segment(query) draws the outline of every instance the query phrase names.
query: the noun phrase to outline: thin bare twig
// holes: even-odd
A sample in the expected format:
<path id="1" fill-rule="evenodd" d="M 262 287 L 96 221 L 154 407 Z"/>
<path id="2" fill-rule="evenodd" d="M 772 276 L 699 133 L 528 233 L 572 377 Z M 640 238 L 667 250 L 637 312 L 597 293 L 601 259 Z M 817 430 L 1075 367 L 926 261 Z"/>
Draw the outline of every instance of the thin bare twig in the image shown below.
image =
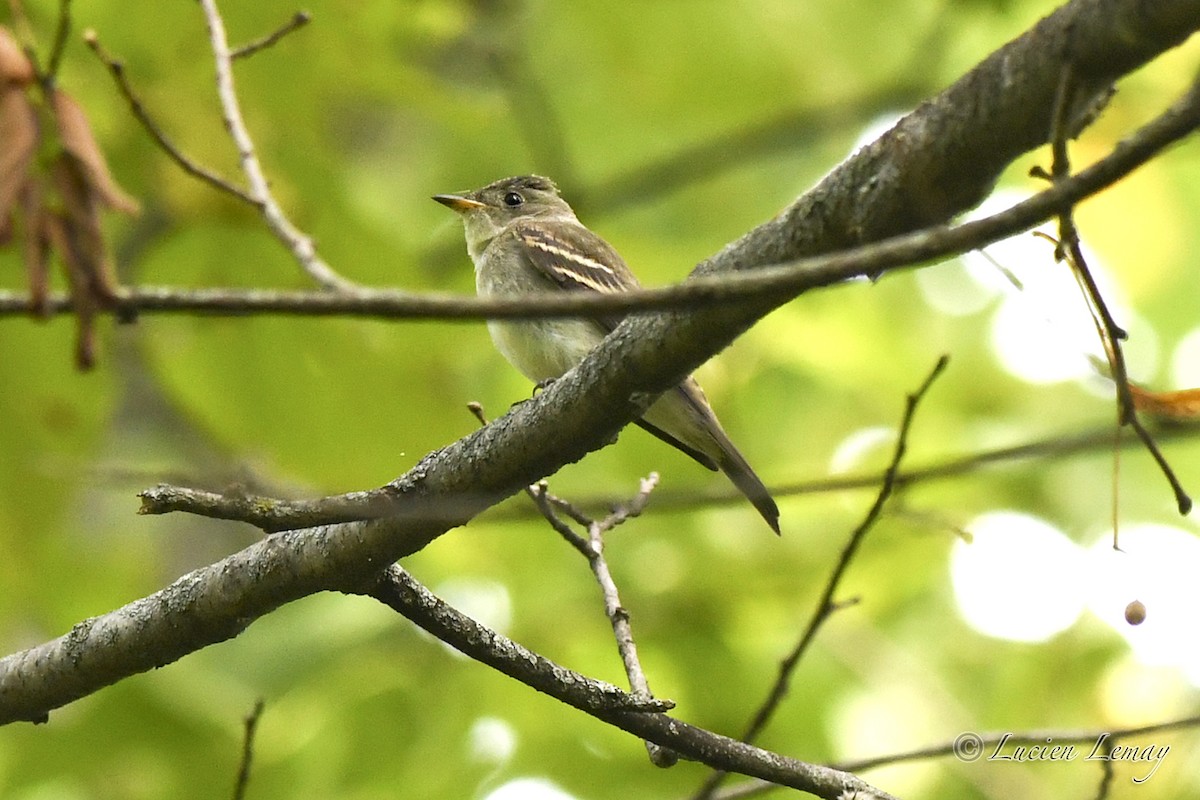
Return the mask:
<path id="1" fill-rule="evenodd" d="M 588 525 L 589 564 L 602 591 L 605 605 L 605 612 L 611 624 L 632 690 L 635 695 L 649 697 L 653 696 L 639 658 L 633 636 L 628 612 L 620 601 L 618 588 L 604 556 L 604 534 L 625 521 L 638 515 L 648 502 L 650 494 L 658 483 L 658 473 L 652 473 L 641 481 L 638 494 L 628 507 L 614 512 L 603 520 L 594 521 Z"/>
<path id="2" fill-rule="evenodd" d="M 1101 760 L 1101 774 L 1099 783 L 1097 787 L 1096 800 L 1105 800 L 1109 797 L 1115 773 L 1111 757 L 1115 743 L 1114 741 L 1106 739 L 1103 745 L 1103 752 L 1104 756 Z"/>
<path id="3" fill-rule="evenodd" d="M 778 677 L 741 737 L 741 741 L 752 742 L 765 727 L 788 693 L 792 675 L 823 624 L 836 611 L 858 601 L 835 602 L 834 597 L 842 580 L 867 534 L 879 519 L 887 502 L 896 487 L 901 462 L 906 452 L 909 434 L 918 405 L 948 364 L 948 356 L 942 356 L 916 391 L 908 396 L 892 458 L 885 472 L 875 500 L 862 521 L 851 534 L 828 580 L 810 619 L 796 645 L 780 664 Z M 709 800 L 724 779 L 725 773 L 713 772 L 695 795 L 696 800 Z"/>
<path id="4" fill-rule="evenodd" d="M 1088 746 L 1110 754 L 1118 742 L 1147 735 L 1200 728 L 1200 716 L 1195 715 L 1146 725 L 1115 729 L 1075 730 L 1030 730 L 978 736 L 971 741 L 972 753 L 981 755 L 1007 745 L 1043 745 L 1049 742 L 1059 745 Z M 954 740 L 891 754 L 839 762 L 831 766 L 856 774 L 873 769 L 949 756 L 964 758 L 961 734 Z M 778 788 L 778 785 L 766 781 L 754 780 L 715 794 L 713 800 L 732 800 L 761 795 Z M 1104 758 L 1102 783 L 1114 777 L 1111 758 Z"/>
<path id="5" fill-rule="evenodd" d="M 339 275 L 317 255 L 313 240 L 293 225 L 275 199 L 257 156 L 254 144 L 243 119 L 233 80 L 231 53 L 222 19 L 216 5 L 216 0 L 199 0 L 208 27 L 216 71 L 217 91 L 226 127 L 237 148 L 242 169 L 249 183 L 249 192 L 269 229 L 288 249 L 311 278 L 324 288 L 349 292 L 358 288 L 356 284 Z"/>
<path id="6" fill-rule="evenodd" d="M 527 490 L 544 517 L 554 530 L 586 558 L 603 596 L 605 612 L 613 632 L 633 696 L 648 698 L 654 697 L 638 655 L 628 611 L 621 603 L 618 588 L 604 556 L 604 534 L 623 523 L 641 514 L 658 482 L 658 473 L 652 473 L 641 481 L 637 495 L 627 503 L 622 504 L 601 520 L 593 520 L 569 503 L 549 495 L 544 481 Z M 651 763 L 661 767 L 670 767 L 678 761 L 678 755 L 649 741 L 645 741 Z M 556 508 L 562 509 L 587 530 L 587 538 L 578 536 L 556 512 Z"/>
<path id="7" fill-rule="evenodd" d="M 610 622 L 632 693 L 637 697 L 654 698 L 645 671 L 641 664 L 632 630 L 630 615 L 620 600 L 617 586 L 604 556 L 604 533 L 640 514 L 648 502 L 651 493 L 658 483 L 658 473 L 653 473 L 641 480 L 638 494 L 629 504 L 622 506 L 603 519 L 588 525 L 588 540 L 590 547 L 589 565 L 604 597 L 605 613 Z M 674 765 L 679 757 L 677 753 L 647 740 L 645 743 L 650 760 L 656 766 L 666 768 Z"/>
<path id="8" fill-rule="evenodd" d="M 897 488 L 960 477 L 988 468 L 1023 461 L 1037 460 L 1047 462 L 1111 448 L 1114 444 L 1114 431 L 1111 425 L 1077 431 L 1057 433 L 1009 446 L 987 449 L 942 459 L 904 470 L 896 478 Z M 771 485 L 770 490 L 775 497 L 798 497 L 878 488 L 878 473 L 859 473 Z M 744 502 L 744 496 L 733 487 L 717 486 L 699 491 L 681 491 L 661 490 L 656 494 L 654 507 L 656 511 L 736 505 Z M 1163 427 L 1156 433 L 1160 441 L 1181 441 L 1200 437 L 1200 425 Z M 617 499 L 611 496 L 596 495 L 577 499 L 576 503 L 585 508 L 607 508 Z M 493 519 L 526 519 L 529 515 L 515 507 L 491 512 Z M 1135 435 L 1119 436 L 1118 446 L 1123 449 L 1142 445 Z"/>
<path id="9" fill-rule="evenodd" d="M 272 32 L 248 43 L 231 49 L 229 54 L 231 59 L 237 59 L 247 57 L 274 45 L 284 37 L 309 23 L 312 18 L 310 13 L 306 11 L 297 11 L 288 21 Z"/>
<path id="10" fill-rule="evenodd" d="M 787 692 L 791 674 L 814 639 L 819 627 L 841 606 L 832 599 L 866 535 L 879 519 L 896 486 L 901 462 L 906 454 L 909 435 L 918 405 L 948 364 L 948 356 L 942 356 L 917 390 L 906 398 L 906 404 L 892 458 L 884 473 L 878 494 L 863 520 L 850 536 L 828 580 L 822 595 L 806 628 L 796 646 L 781 665 L 779 678 L 770 695 L 749 726 L 743 738 L 747 740 L 755 738 L 765 725 Z"/>
<path id="11" fill-rule="evenodd" d="M 1058 260 L 1066 262 L 1079 283 L 1101 339 L 1117 391 L 1119 424 L 1131 427 L 1142 441 L 1171 486 L 1180 515 L 1187 515 L 1192 507 L 1192 501 L 1155 441 L 1139 419 L 1131 392 L 1129 378 L 1122 343 L 1127 337 L 1126 331 L 1117 324 L 1101 293 L 1082 251 L 1079 234 L 1073 218 L 1073 206 L 1067 206 L 1058 214 L 1059 238 L 1055 251 Z M 1056 184 L 1068 180 L 1071 172 L 1068 142 L 1071 132 L 1070 110 L 1074 105 L 1076 85 L 1072 63 L 1068 60 L 1064 66 L 1057 96 L 1051 136 L 1052 161 L 1049 179 Z"/>
<path id="12" fill-rule="evenodd" d="M 251 205 L 255 205 L 255 199 L 245 190 L 229 180 L 192 160 L 177 147 L 149 113 L 134 90 L 127 76 L 123 62 L 111 56 L 102 46 L 95 31 L 87 29 L 83 36 L 85 42 L 109 71 L 134 116 L 163 152 L 186 173 L 203 181 L 219 191 L 229 194 Z"/>
<path id="13" fill-rule="evenodd" d="M 1200 126 L 1200 81 L 1171 108 L 1116 146 L 1111 153 L 1077 174 L 996 215 L 955 226 L 941 225 L 838 252 L 760 267 L 748 271 L 690 279 L 674 286 L 617 293 L 560 293 L 500 299 L 454 297 L 362 289 L 346 294 L 287 292 L 271 290 L 234 291 L 144 287 L 123 291 L 120 305 L 141 312 L 262 313 L 361 316 L 376 318 L 501 319 L 564 316 L 601 316 L 615 312 L 720 305 L 741 299 L 800 292 L 833 285 L 855 277 L 931 262 L 973 250 L 1028 229 L 1119 180 Z M 28 314 L 29 296 L 13 292 L 0 292 L 0 315 Z M 69 298 L 52 294 L 45 307 L 48 314 L 69 312 Z"/>
<path id="14" fill-rule="evenodd" d="M 242 753 L 238 772 L 232 796 L 233 800 L 244 800 L 249 783 L 254 741 L 258 725 L 265 707 L 264 701 L 260 699 L 255 704 L 251 712 L 244 720 L 244 733 Z"/>
<path id="15" fill-rule="evenodd" d="M 59 14 L 50 55 L 47 61 L 46 71 L 43 79 L 53 84 L 58 73 L 71 27 L 71 0 L 60 0 Z"/>

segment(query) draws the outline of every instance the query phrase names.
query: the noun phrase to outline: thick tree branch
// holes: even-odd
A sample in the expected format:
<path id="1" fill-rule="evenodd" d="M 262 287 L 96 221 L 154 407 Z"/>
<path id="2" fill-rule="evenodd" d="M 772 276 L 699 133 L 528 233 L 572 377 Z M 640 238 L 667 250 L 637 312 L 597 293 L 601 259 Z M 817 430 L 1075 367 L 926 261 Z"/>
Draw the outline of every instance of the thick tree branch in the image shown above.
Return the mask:
<path id="1" fill-rule="evenodd" d="M 861 791 L 868 797 L 885 800 L 891 796 L 872 787 L 850 773 L 802 762 L 740 742 L 652 711 L 629 711 L 596 699 L 603 696 L 591 687 L 595 682 L 565 670 L 478 623 L 442 602 L 398 566 L 391 566 L 367 592 L 443 642 L 521 682 L 681 756 L 728 771 L 749 775 L 833 800 L 846 791 Z M 626 705 L 640 702 L 649 706 L 654 700 L 626 694 L 608 685 L 599 686 Z"/>
<path id="2" fill-rule="evenodd" d="M 399 566 L 393 564 L 360 593 L 373 598 L 388 606 L 436 637 L 471 657 L 524 684 L 588 713 L 627 711 L 646 713 L 666 712 L 675 706 L 672 702 L 628 693 L 611 684 L 592 679 L 562 667 L 468 617 L 442 601 Z"/>
<path id="3" fill-rule="evenodd" d="M 145 313 L 200 313 L 220 315 L 262 314 L 355 317 L 386 319 L 441 319 L 462 320 L 572 316 L 604 316 L 616 311 L 687 309 L 726 305 L 734 301 L 760 299 L 780 304 L 801 293 L 856 278 L 960 255 L 1024 231 L 1071 208 L 1077 202 L 1107 188 L 1200 126 L 1200 85 L 1196 87 L 1160 117 L 1117 145 L 1108 156 L 1049 189 L 994 215 L 957 225 L 938 224 L 822 255 L 797 255 L 789 260 L 762 264 L 746 271 L 711 270 L 713 274 L 693 275 L 685 282 L 671 286 L 618 293 L 557 293 L 510 298 L 480 298 L 364 288 L 339 293 L 278 290 L 185 289 L 169 287 L 133 287 L 120 290 L 115 311 Z M 29 313 L 30 301 L 26 294 L 0 291 L 0 316 Z M 53 294 L 38 311 L 44 315 L 72 312 L 69 296 Z M 796 202 L 806 203 L 820 187 Z"/>
<path id="4" fill-rule="evenodd" d="M 379 514 L 364 513 L 369 493 L 359 493 L 308 500 L 293 501 L 241 493 L 224 494 L 163 484 L 141 492 L 143 514 L 182 512 L 224 520 L 243 522 L 269 532 L 341 522 Z M 1009 462 L 1036 460 L 1042 463 L 1089 453 L 1140 446 L 1141 440 L 1133 435 L 1121 435 L 1114 443 L 1114 426 L 1105 425 L 1071 433 L 1061 433 L 1021 443 L 948 458 L 899 472 L 895 477 L 896 489 L 934 481 L 956 478 Z M 879 476 L 875 473 L 860 473 L 770 486 L 775 497 L 801 496 L 879 488 Z M 656 490 L 654 506 L 645 513 L 667 510 L 701 508 L 743 503 L 745 496 L 733 488 L 717 487 L 703 492 Z M 577 500 L 570 511 L 581 515 L 580 509 L 608 509 L 619 506 L 624 498 L 607 495 L 593 495 Z M 1156 430 L 1156 437 L 1163 442 L 1183 441 L 1200 436 L 1200 426 L 1173 425 Z M 529 519 L 541 512 L 522 505 L 515 505 L 488 515 L 490 519 Z M 565 533 L 575 537 L 574 546 L 582 552 L 588 547 L 585 541 L 568 528 Z M 552 500 L 534 492 L 535 502 Z M 378 513 L 384 513 L 389 505 L 381 504 Z"/>
<path id="5" fill-rule="evenodd" d="M 756 316 L 743 323 L 741 314 L 762 315 L 780 302 L 778 298 L 747 293 L 756 310 L 749 310 L 750 303 L 695 307 L 689 314 L 664 314 L 649 319 L 628 319 L 576 370 L 571 371 L 541 395 L 497 421 L 498 425 L 526 411 L 540 411 L 547 398 L 565 396 L 563 402 L 592 404 L 592 411 L 603 410 L 614 412 L 609 437 L 594 441 L 591 428 L 562 429 L 588 417 L 583 409 L 563 423 L 556 418 L 539 429 L 528 429 L 522 442 L 541 436 L 540 451 L 548 454 L 578 442 L 594 442 L 569 460 L 576 460 L 615 436 L 628 418 L 635 418 L 654 396 L 673 385 L 711 353 L 706 350 L 686 371 L 665 381 L 660 376 L 673 367 L 671 358 L 663 353 L 673 346 L 683 351 L 677 358 L 693 358 L 700 341 L 719 348 L 732 339 L 731 326 L 751 323 Z M 929 238 L 939 243 L 977 225 L 1004 230 L 1032 214 L 1032 210 L 1049 210 L 1064 202 L 1060 191 L 1076 192 L 1091 184 L 1105 185 L 1200 125 L 1200 81 L 1184 98 L 1134 136 L 1120 143 L 1111 155 L 1073 178 L 1000 214 L 955 228 L 921 232 L 857 250 L 869 262 L 871 253 L 888 252 L 893 245 L 907 253 L 929 247 Z M 297 504 L 252 497 L 249 509 L 263 508 L 267 530 L 380 516 L 390 512 L 394 488 L 390 487 Z M 663 292 L 684 291 L 701 283 L 722 294 L 757 280 L 780 269 L 790 292 L 798 281 L 804 289 L 828 285 L 841 277 L 865 272 L 861 261 L 840 262 L 838 254 L 785 268 L 775 266 L 740 274 L 731 282 L 725 273 L 691 280 Z M 182 509 L 216 516 L 229 505 L 218 495 L 160 486 L 143 494 L 145 514 Z M 583 371 L 599 369 L 620 378 L 633 378 L 634 358 L 645 358 L 639 384 L 605 383 L 603 375 L 590 383 Z M 522 488 L 568 462 L 559 461 L 517 488 Z M 697 327 L 696 320 L 712 314 L 719 320 L 708 327 Z M 655 342 L 658 347 L 639 351 L 639 336 Z M 691 329 L 693 338 L 681 340 L 674 330 Z M 610 355 L 598 366 L 597 357 L 623 347 L 626 352 Z M 586 388 L 574 395 L 572 380 L 580 381 Z M 642 333 L 655 325 L 665 326 L 656 333 Z M 521 308 L 520 300 L 504 310 Z M 674 328 L 662 320 L 675 318 Z M 630 407 L 635 410 L 630 417 L 624 417 Z M 235 518 L 250 519 L 239 512 Z M 530 298 L 537 304 L 544 298 Z"/>
<path id="6" fill-rule="evenodd" d="M 991 190 L 1004 168 L 1020 155 L 1049 141 L 1060 79 L 1066 62 L 1074 66 L 1076 89 L 1070 120 L 1078 119 L 1078 110 L 1090 109 L 1115 81 L 1161 52 L 1186 40 L 1200 25 L 1200 0 L 1182 0 L 1148 3 L 1137 0 L 1073 0 L 1039 22 L 1033 29 L 1001 48 L 936 97 L 925 102 L 885 134 L 831 172 L 816 190 L 712 259 L 705 269 L 746 268 L 844 248 L 940 223 L 980 202 Z"/>
<path id="7" fill-rule="evenodd" d="M 44 719 L 49 711 L 122 678 L 170 662 L 193 650 L 236 635 L 255 619 L 286 602 L 322 590 L 363 591 L 389 565 L 498 501 L 605 443 L 659 394 L 732 341 L 746 326 L 796 293 L 781 291 L 769 300 L 629 318 L 574 371 L 483 429 L 428 456 L 385 490 L 395 503 L 393 517 L 279 533 L 216 564 L 197 570 L 152 596 L 80 624 L 64 637 L 0 660 L 0 721 Z M 1082 85 L 1100 88 L 1182 39 L 1200 24 L 1200 0 L 1148 3 L 1131 0 L 1074 0 L 900 123 L 895 130 L 839 166 L 820 186 L 778 217 L 746 235 L 699 268 L 702 275 L 744 270 L 873 240 L 946 219 L 982 198 L 1008 160 L 1044 140 L 1067 37 Z M 1197 112 L 1196 93 L 1158 124 L 1194 127 Z M 656 740 L 675 722 L 657 716 L 635 715 L 646 728 L 637 735 Z M 832 281 L 831 274 L 817 272 L 812 287 Z"/>

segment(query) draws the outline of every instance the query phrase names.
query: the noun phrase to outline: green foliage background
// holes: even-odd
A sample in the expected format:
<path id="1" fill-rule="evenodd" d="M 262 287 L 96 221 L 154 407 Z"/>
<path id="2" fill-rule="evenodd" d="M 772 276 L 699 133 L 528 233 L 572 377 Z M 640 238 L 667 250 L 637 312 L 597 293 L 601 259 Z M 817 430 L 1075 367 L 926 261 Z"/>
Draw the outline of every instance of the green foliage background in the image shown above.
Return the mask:
<path id="1" fill-rule="evenodd" d="M 313 0 L 313 24 L 236 68 L 242 104 L 278 197 L 336 270 L 364 284 L 467 293 L 474 288 L 457 221 L 427 197 L 527 171 L 554 175 L 585 221 L 615 245 L 649 285 L 679 280 L 698 261 L 782 208 L 846 155 L 877 113 L 906 110 L 1054 8 L 1048 1 L 572 2 Z M 71 320 L 0 319 L 0 650 L 31 647 L 256 540 L 252 529 L 196 519 L 135 517 L 137 490 L 160 480 L 223 487 L 240 477 L 279 493 L 310 496 L 379 485 L 476 425 L 464 406 L 476 399 L 494 416 L 530 392 L 477 325 L 146 315 L 132 327 L 103 322 L 101 365 L 89 375 L 71 369 Z M 323 595 L 284 608 L 232 640 L 58 710 L 47 725 L 0 729 L 0 796 L 14 799 L 225 797 L 237 772 L 243 716 L 263 698 L 252 798 L 478 798 L 513 777 L 543 776 L 578 798 L 686 796 L 705 774 L 694 765 L 654 770 L 637 741 L 464 659 L 367 600 Z M 949 740 L 963 730 L 1114 727 L 1179 716 L 1196 709 L 1196 690 L 1172 669 L 1137 666 L 1120 637 L 1089 617 L 1045 644 L 1014 644 L 977 634 L 958 617 L 949 582 L 950 526 L 997 507 L 1037 514 L 1088 543 L 1107 528 L 1111 453 L 1052 463 L 1024 462 L 906 491 L 904 505 L 939 521 L 891 515 L 873 531 L 841 594 L 862 602 L 834 617 L 797 673 L 790 698 L 761 743 L 807 760 L 851 759 Z M 918 415 L 909 464 L 1109 422 L 1112 404 L 1075 383 L 1027 386 L 1001 369 L 987 343 L 989 311 L 949 318 L 928 308 L 911 273 L 801 297 L 761 323 L 699 373 L 728 430 L 771 485 L 826 477 L 834 449 L 855 430 L 898 423 L 904 400 L 943 352 L 953 363 Z M 680 717 L 730 735 L 742 729 L 798 634 L 845 539 L 872 500 L 870 491 L 782 498 L 784 537 L 776 541 L 746 505 L 651 513 L 612 535 L 609 553 L 656 693 L 678 701 Z M 252 213 L 178 171 L 132 120 L 104 69 L 74 36 L 61 81 L 85 105 L 119 180 L 146 205 L 139 220 L 109 220 L 124 282 L 189 286 L 308 286 Z M 583 563 L 515 498 L 404 563 L 434 590 L 546 656 L 590 675 L 624 683 L 597 591 Z M 1083 208 L 1079 224 L 1167 353 L 1195 323 L 1199 152 L 1193 140 Z M 237 158 L 220 121 L 203 18 L 194 3 L 74 3 L 76 32 L 90 27 L 125 64 L 146 105 L 187 154 L 234 176 Z M 1094 764 L 967 765 L 944 759 L 867 773 L 866 779 L 910 797 L 1087 796 L 1100 779 Z M 723 481 L 634 430 L 616 444 L 553 477 L 552 491 L 569 498 L 629 495 L 649 470 L 662 472 L 662 493 L 725 489 Z M 1195 44 L 1134 75 L 1075 152 L 1086 162 L 1171 100 L 1196 68 Z M 1133 788 L 1120 766 L 1113 796 L 1176 797 L 1200 792 L 1195 733 L 1157 736 L 1177 749 L 1147 785 Z M 713 173 L 674 186 L 622 191 L 620 180 L 686 148 L 732 134 Z M 1129 519 L 1176 523 L 1167 489 L 1142 452 L 1122 460 L 1122 513 Z M 271 2 L 224 4 L 231 39 L 243 42 L 278 26 L 295 8 Z M 818 131 L 755 150 L 735 133 L 792 110 L 810 110 Z M 1116 713 L 1108 693 L 1115 673 L 1148 690 L 1135 712 Z M 511 754 L 477 744 L 481 719 L 511 726 Z M 1195 442 L 1168 448 L 1185 483 L 1200 486 Z M 58 2 L 28 0 L 37 31 L 49 42 Z M 0 255 L 0 287 L 21 287 L 20 265 L 11 249 Z M 1013 166 L 1011 186 L 1037 188 L 1023 173 L 1047 157 L 1034 153 Z M 869 471 L 886 463 L 884 446 L 855 465 Z"/>

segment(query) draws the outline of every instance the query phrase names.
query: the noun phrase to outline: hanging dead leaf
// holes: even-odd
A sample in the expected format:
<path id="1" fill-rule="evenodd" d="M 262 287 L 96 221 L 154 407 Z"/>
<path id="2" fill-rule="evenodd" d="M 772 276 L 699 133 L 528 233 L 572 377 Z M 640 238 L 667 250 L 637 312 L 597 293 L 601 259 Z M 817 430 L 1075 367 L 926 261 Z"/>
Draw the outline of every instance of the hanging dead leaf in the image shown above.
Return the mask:
<path id="1" fill-rule="evenodd" d="M 62 147 L 71 156 L 83 167 L 89 189 L 109 207 L 130 214 L 138 213 L 138 203 L 118 186 L 109 171 L 105 157 L 96 140 L 83 110 L 70 96 L 60 89 L 55 89 L 49 97 Z"/>
<path id="2" fill-rule="evenodd" d="M 1190 422 L 1200 419 L 1200 389 L 1191 389 L 1169 392 L 1153 392 L 1131 384 L 1129 388 L 1136 409 L 1163 421 L 1176 422 Z"/>
<path id="3" fill-rule="evenodd" d="M 24 86 L 31 84 L 35 78 L 35 72 L 31 62 L 19 44 L 7 28 L 0 26 L 0 81 L 9 84 Z"/>
<path id="4" fill-rule="evenodd" d="M 43 316 L 48 313 L 50 251 L 56 251 L 63 265 L 72 305 L 77 320 L 76 363 L 84 370 L 95 364 L 95 318 L 100 310 L 119 304 L 119 289 L 103 236 L 100 214 L 105 207 L 135 214 L 138 204 L 115 183 L 83 109 L 61 89 L 48 89 L 45 103 L 35 103 L 33 92 L 41 88 L 32 85 L 22 89 L 23 74 L 14 54 L 15 41 L 0 27 L 0 246 L 11 241 L 19 217 L 24 260 L 28 277 L 32 311 Z"/>
<path id="5" fill-rule="evenodd" d="M 95 365 L 95 338 L 94 321 L 97 311 L 102 304 L 96 290 L 92 271 L 96 268 L 86 262 L 88 257 L 82 248 L 84 237 L 79 236 L 79 232 L 71 229 L 69 216 L 49 213 L 43 217 L 44 229 L 48 240 L 63 261 L 77 329 L 75 359 L 78 368 L 85 371 Z"/>
<path id="6" fill-rule="evenodd" d="M 38 316 L 49 318 L 49 262 L 50 242 L 45 220 L 47 213 L 41 203 L 41 187 L 37 181 L 30 181 L 25 186 L 20 198 L 24 223 L 23 241 L 24 249 L 24 261 L 28 278 L 32 309 Z"/>
<path id="7" fill-rule="evenodd" d="M 39 130 L 37 114 L 24 89 L 4 85 L 0 90 L 0 232 L 6 240 L 11 233 L 11 216 L 23 187 L 26 183 L 37 150 Z"/>

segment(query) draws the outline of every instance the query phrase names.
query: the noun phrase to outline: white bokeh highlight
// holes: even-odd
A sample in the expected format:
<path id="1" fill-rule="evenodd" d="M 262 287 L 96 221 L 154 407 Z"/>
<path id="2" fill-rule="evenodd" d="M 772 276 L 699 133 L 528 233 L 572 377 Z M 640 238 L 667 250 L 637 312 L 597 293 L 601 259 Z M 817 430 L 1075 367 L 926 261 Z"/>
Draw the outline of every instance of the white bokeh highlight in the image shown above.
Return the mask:
<path id="1" fill-rule="evenodd" d="M 926 304 L 945 316 L 964 317 L 994 306 L 990 335 L 991 347 L 1004 371 L 1031 384 L 1046 385 L 1084 379 L 1101 392 L 1111 391 L 1097 378 L 1097 365 L 1106 363 L 1101 342 L 1082 290 L 1068 265 L 1054 260 L 1054 244 L 1046 238 L 1025 232 L 963 255 L 960 260 L 918 271 L 916 284 Z M 1158 367 L 1159 340 L 1148 321 L 1135 317 L 1100 257 L 1083 243 L 1082 248 L 1091 273 L 1106 304 L 1118 324 L 1131 334 L 1123 346 L 1131 378 L 1141 381 L 1152 380 Z M 1006 209 L 1028 197 L 1023 193 L 1000 189 L 968 216 L 975 220 Z M 1051 237 L 1056 234 L 1055 225 L 1045 224 L 1035 229 Z"/>
<path id="2" fill-rule="evenodd" d="M 1196 635 L 1200 603 L 1200 539 L 1195 531 L 1163 524 L 1129 524 L 1121 527 L 1118 550 L 1114 549 L 1110 532 L 1088 547 L 1080 546 L 1044 520 L 1012 511 L 990 511 L 964 526 L 973 539 L 955 542 L 950 558 L 950 579 L 960 614 L 973 629 L 991 637 L 1023 642 L 1043 642 L 1073 625 L 1088 610 L 1127 641 L 1133 662 L 1142 667 L 1175 668 L 1192 686 L 1200 686 L 1200 636 Z M 1124 616 L 1127 605 L 1136 599 L 1146 606 L 1146 618 L 1140 625 L 1131 625 Z"/>
<path id="3" fill-rule="evenodd" d="M 1086 588 L 1084 551 L 1057 529 L 1040 519 L 1016 512 L 997 511 L 978 516 L 965 527 L 972 535 L 972 541 L 957 540 L 951 552 L 951 582 L 960 612 L 969 625 L 980 632 L 998 638 L 1026 642 L 1044 641 L 1074 624 L 1084 609 Z"/>
<path id="4" fill-rule="evenodd" d="M 1200 612 L 1200 541 L 1193 532 L 1172 526 L 1157 524 L 1123 525 L 1119 537 L 1120 551 L 1113 550 L 1111 537 L 1102 538 L 1091 549 L 1089 609 L 1127 641 L 1136 660 L 1146 666 L 1172 666 L 1181 669 L 1192 684 L 1200 686 L 1200 639 L 1197 635 L 1197 616 Z M 1146 607 L 1146 620 L 1136 627 L 1127 623 L 1124 616 L 1125 607 L 1132 600 L 1140 600 Z"/>
<path id="5" fill-rule="evenodd" d="M 985 253 L 973 252 L 962 256 L 968 271 L 983 287 L 991 288 L 1001 298 L 992 325 L 992 345 L 1002 366 L 1011 374 L 1030 383 L 1047 384 L 1087 377 L 1095 372 L 1088 356 L 1104 357 L 1097 331 L 1080 288 L 1069 266 L 1054 260 L 1054 245 L 1045 238 L 1028 232 L 988 245 Z M 1109 308 L 1119 318 L 1124 316 L 1124 304 L 1099 258 L 1084 248 L 1090 270 Z M 1003 210 L 1027 198 L 1021 193 L 1001 190 L 988 199 L 972 216 L 981 217 Z M 1051 225 L 1042 225 L 1036 230 L 1052 236 L 1056 233 Z"/>
<path id="6" fill-rule="evenodd" d="M 878 456 L 885 452 L 891 453 L 898 433 L 895 428 L 884 426 L 872 426 L 853 431 L 841 440 L 832 452 L 829 462 L 829 472 L 834 475 L 845 474 L 860 468 L 873 461 L 873 457 Z"/>
<path id="7" fill-rule="evenodd" d="M 477 762 L 499 766 L 510 760 L 517 747 L 517 735 L 512 726 L 504 720 L 494 717 L 481 717 L 474 722 L 467 734 L 467 746 L 471 759 Z"/>
<path id="8" fill-rule="evenodd" d="M 542 778 L 521 778 L 506 783 L 495 789 L 486 795 L 482 800 L 578 800 L 575 796 L 568 793 L 550 781 Z"/>
<path id="9" fill-rule="evenodd" d="M 1175 349 L 1171 359 L 1171 378 L 1174 388 L 1183 389 L 1200 387 L 1200 327 L 1188 332 L 1180 341 Z"/>

